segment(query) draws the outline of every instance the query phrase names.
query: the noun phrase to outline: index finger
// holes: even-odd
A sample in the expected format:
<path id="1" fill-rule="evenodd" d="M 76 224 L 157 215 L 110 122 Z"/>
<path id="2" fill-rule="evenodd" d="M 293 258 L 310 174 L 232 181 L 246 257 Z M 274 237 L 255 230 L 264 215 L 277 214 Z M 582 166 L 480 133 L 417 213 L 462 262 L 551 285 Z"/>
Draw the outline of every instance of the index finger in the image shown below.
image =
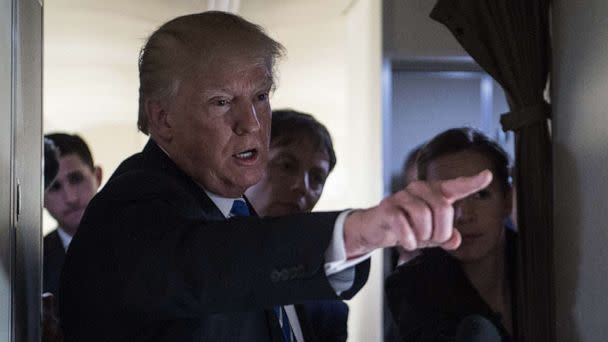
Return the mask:
<path id="1" fill-rule="evenodd" d="M 439 182 L 439 187 L 442 193 L 448 202 L 452 203 L 473 194 L 486 187 L 491 183 L 493 176 L 489 170 L 484 170 L 476 175 L 468 177 L 461 177 Z"/>

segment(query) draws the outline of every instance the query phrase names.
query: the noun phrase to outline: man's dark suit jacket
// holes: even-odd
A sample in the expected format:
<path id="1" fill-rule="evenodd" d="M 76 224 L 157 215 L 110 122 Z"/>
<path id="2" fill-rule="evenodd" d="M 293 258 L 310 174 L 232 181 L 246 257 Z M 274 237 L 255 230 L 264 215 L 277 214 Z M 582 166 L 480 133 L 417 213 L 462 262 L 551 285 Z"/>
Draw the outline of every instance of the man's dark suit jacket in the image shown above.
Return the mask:
<path id="1" fill-rule="evenodd" d="M 347 339 L 347 322 L 349 309 L 346 303 L 338 300 L 319 300 L 296 305 L 295 306 L 302 329 L 305 341 L 330 342 L 345 342 Z"/>
<path id="2" fill-rule="evenodd" d="M 44 253 L 43 254 L 43 292 L 49 292 L 57 295 L 59 284 L 61 269 L 63 265 L 65 257 L 65 250 L 57 230 L 55 230 L 44 237 L 43 246 Z"/>
<path id="3" fill-rule="evenodd" d="M 65 250 L 57 230 L 55 230 L 45 236 L 43 243 L 43 292 L 51 292 L 55 297 L 55 314 L 58 314 L 57 310 L 58 302 L 58 292 L 60 280 L 60 276 L 65 257 Z"/>
<path id="4" fill-rule="evenodd" d="M 199 186 L 180 170 L 154 142 L 150 141 L 142 152 L 130 157 L 121 164 L 103 189 L 90 203 L 67 253 L 60 286 L 60 312 L 66 342 L 99 341 L 281 341 L 282 337 L 277 320 L 270 309 L 277 304 L 291 304 L 318 299 L 338 299 L 324 272 L 324 253 L 330 242 L 337 213 L 318 213 L 279 218 L 236 217 L 227 220 Z M 365 284 L 369 268 L 369 261 L 356 266 L 354 285 L 340 297 L 349 299 Z"/>

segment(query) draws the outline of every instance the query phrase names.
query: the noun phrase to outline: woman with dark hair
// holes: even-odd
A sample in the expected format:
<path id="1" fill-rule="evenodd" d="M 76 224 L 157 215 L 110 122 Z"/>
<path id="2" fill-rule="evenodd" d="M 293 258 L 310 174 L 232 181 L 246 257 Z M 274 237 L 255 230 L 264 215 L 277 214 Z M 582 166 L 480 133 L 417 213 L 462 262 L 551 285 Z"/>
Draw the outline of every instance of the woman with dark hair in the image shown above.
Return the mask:
<path id="1" fill-rule="evenodd" d="M 473 175 L 482 170 L 489 169 L 493 174 L 493 181 L 488 187 L 454 204 L 454 226 L 461 234 L 462 242 L 459 248 L 450 252 L 434 248 L 425 250 L 416 258 L 398 268 L 386 281 L 388 304 L 404 341 L 454 341 L 459 325 L 465 318 L 473 315 L 482 316 L 495 326 L 503 341 L 511 341 L 513 336 L 515 240 L 515 233 L 504 226 L 511 211 L 511 186 L 509 180 L 508 156 L 501 147 L 480 132 L 471 128 L 458 128 L 448 130 L 436 136 L 423 147 L 418 156 L 418 175 L 420 180 L 433 181 Z"/>

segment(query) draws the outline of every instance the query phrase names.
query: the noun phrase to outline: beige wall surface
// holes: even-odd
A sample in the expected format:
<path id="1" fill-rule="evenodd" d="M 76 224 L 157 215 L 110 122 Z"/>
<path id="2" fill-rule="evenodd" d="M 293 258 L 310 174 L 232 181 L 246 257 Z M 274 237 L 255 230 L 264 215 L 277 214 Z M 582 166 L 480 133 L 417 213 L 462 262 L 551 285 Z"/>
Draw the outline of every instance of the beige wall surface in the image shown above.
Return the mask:
<path id="1" fill-rule="evenodd" d="M 556 333 L 560 341 L 608 341 L 608 327 L 606 319 L 608 315 L 608 247 L 607 212 L 608 192 L 608 116 L 606 112 L 608 105 L 608 26 L 608 2 L 601 0 L 572 1 L 558 0 L 553 2 L 554 73 L 552 78 L 553 125 L 555 161 L 555 228 L 556 314 L 557 322 Z"/>

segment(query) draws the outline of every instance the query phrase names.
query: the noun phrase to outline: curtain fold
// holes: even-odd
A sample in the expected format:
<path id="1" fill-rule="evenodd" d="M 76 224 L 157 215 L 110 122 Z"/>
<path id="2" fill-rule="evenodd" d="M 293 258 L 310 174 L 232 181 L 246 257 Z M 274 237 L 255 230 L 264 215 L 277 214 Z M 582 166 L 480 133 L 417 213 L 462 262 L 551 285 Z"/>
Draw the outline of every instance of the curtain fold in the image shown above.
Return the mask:
<path id="1" fill-rule="evenodd" d="M 475 61 L 503 87 L 508 100 L 510 112 L 502 115 L 501 122 L 504 131 L 513 130 L 515 134 L 515 175 L 516 182 L 519 238 L 516 316 L 514 320 L 517 341 L 555 341 L 553 270 L 553 205 L 552 152 L 548 122 L 552 110 L 543 97 L 550 67 L 549 0 L 439 0 L 431 13 L 431 18 L 445 25 Z"/>

